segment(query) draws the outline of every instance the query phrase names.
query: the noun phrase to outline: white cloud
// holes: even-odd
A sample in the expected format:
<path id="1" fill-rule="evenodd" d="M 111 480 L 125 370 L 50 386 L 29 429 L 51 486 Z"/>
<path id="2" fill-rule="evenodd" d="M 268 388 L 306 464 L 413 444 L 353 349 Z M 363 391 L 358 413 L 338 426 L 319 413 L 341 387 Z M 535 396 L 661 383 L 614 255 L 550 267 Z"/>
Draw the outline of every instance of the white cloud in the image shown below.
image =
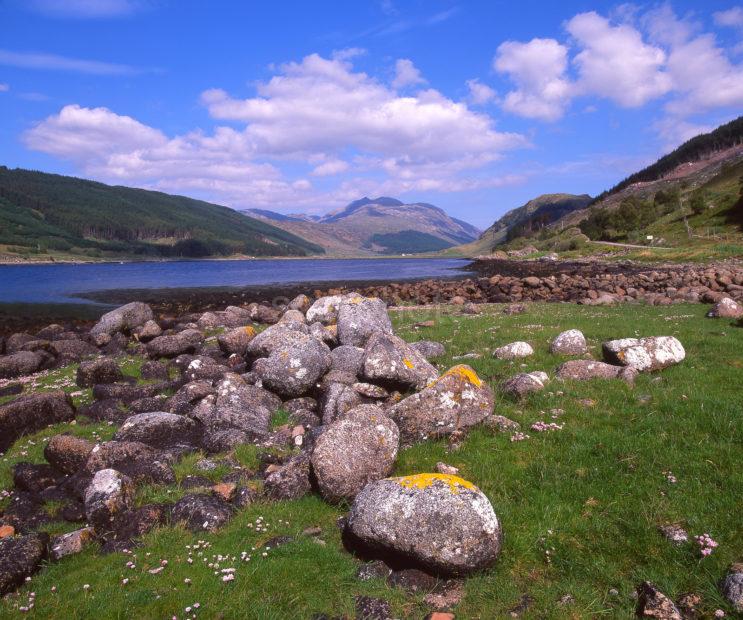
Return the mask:
<path id="1" fill-rule="evenodd" d="M 233 121 L 244 125 L 240 128 L 217 126 L 211 134 L 195 131 L 172 137 L 133 118 L 105 109 L 69 105 L 28 130 L 24 136 L 27 147 L 72 161 L 89 177 L 176 192 L 189 192 L 234 206 L 286 207 L 308 209 L 339 205 L 360 193 L 396 193 L 417 188 L 441 191 L 458 191 L 463 188 L 518 182 L 516 177 L 493 178 L 475 173 L 509 149 L 527 145 L 522 135 L 495 131 L 491 117 L 470 110 L 464 102 L 454 102 L 431 88 L 405 98 L 369 75 L 354 71 L 350 61 L 310 55 L 298 63 L 285 64 L 272 79 L 257 86 L 258 96 L 236 100 L 220 89 L 202 92 L 202 101 L 215 119 Z M 319 191 L 306 176 L 325 177 L 340 175 L 333 189 Z M 353 192 L 347 175 L 353 170 L 363 181 Z"/>
<path id="2" fill-rule="evenodd" d="M 399 59 L 396 61 L 395 72 L 395 76 L 392 82 L 392 86 L 398 89 L 408 86 L 412 86 L 425 83 L 426 81 L 422 76 L 419 70 L 414 65 L 412 61 L 408 59 Z"/>
<path id="3" fill-rule="evenodd" d="M 725 11 L 715 12 L 713 16 L 715 23 L 719 26 L 738 28 L 743 28 L 743 7 L 739 6 L 735 6 L 730 9 Z"/>
<path id="4" fill-rule="evenodd" d="M 129 15 L 142 7 L 142 2 L 134 0 L 26 0 L 28 8 L 34 11 L 50 17 L 69 18 L 108 18 Z"/>
<path id="5" fill-rule="evenodd" d="M 593 12 L 576 15 L 567 23 L 566 28 L 582 48 L 573 60 L 578 69 L 576 88 L 579 93 L 592 94 L 611 99 L 623 107 L 637 107 L 670 91 L 672 86 L 671 78 L 662 70 L 667 57 L 663 49 L 645 43 L 640 32 L 627 24 L 611 25 L 607 19 Z"/>
<path id="6" fill-rule="evenodd" d="M 314 176 L 330 176 L 342 173 L 348 170 L 350 166 L 347 162 L 340 159 L 331 159 L 320 164 L 313 169 L 311 173 Z"/>
<path id="7" fill-rule="evenodd" d="M 571 86 L 565 75 L 567 67 L 567 48 L 555 40 L 535 38 L 527 43 L 512 41 L 506 41 L 499 46 L 493 62 L 494 69 L 502 73 L 507 73 L 516 84 L 517 89 L 507 93 L 503 105 L 504 109 L 517 115 L 551 121 L 561 117 L 571 97 Z"/>
<path id="8" fill-rule="evenodd" d="M 6 83 L 0 83 L 0 92 L 7 92 L 10 90 L 10 86 Z"/>
<path id="9" fill-rule="evenodd" d="M 52 54 L 40 53 L 14 52 L 0 49 L 0 65 L 41 70 L 65 71 L 101 75 L 130 75 L 140 73 L 143 71 L 128 65 L 103 62 L 99 61 L 71 58 Z"/>
<path id="10" fill-rule="evenodd" d="M 465 81 L 469 91 L 468 100 L 476 105 L 483 105 L 497 100 L 497 95 L 496 91 L 476 78 Z"/>

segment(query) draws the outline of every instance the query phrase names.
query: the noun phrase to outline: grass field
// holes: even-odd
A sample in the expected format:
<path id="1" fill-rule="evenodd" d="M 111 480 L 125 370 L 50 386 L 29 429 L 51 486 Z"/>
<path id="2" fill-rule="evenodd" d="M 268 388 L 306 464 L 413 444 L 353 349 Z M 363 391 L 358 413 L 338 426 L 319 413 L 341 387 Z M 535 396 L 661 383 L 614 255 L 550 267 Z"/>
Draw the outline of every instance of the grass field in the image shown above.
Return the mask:
<path id="1" fill-rule="evenodd" d="M 495 412 L 520 422 L 529 439 L 511 442 L 511 434 L 475 429 L 457 452 L 448 453 L 445 441 L 423 443 L 400 452 L 396 474 L 430 472 L 438 460 L 454 465 L 488 495 L 503 525 L 505 540 L 500 560 L 491 570 L 466 579 L 464 599 L 454 610 L 458 618 L 502 618 L 526 596 L 531 600 L 522 618 L 628 618 L 633 616 L 635 585 L 648 579 L 673 598 L 690 591 L 702 596 L 701 610 L 709 617 L 718 607 L 733 615 L 716 588 L 729 563 L 743 560 L 743 386 L 743 331 L 726 321 L 705 319 L 702 305 L 595 307 L 553 304 L 530 306 L 526 314 L 505 317 L 495 305 L 482 316 L 461 316 L 442 311 L 403 311 L 393 313 L 398 333 L 408 340 L 431 339 L 443 341 L 449 353 L 437 363 L 441 369 L 467 362 L 496 389 L 503 379 L 522 370 L 545 370 L 552 376 L 561 359 L 548 353 L 549 340 L 565 328 L 581 328 L 598 358 L 602 340 L 635 335 L 676 335 L 686 347 L 687 361 L 657 374 L 639 376 L 634 389 L 617 380 L 562 384 L 554 380 L 545 391 L 518 404 L 498 394 Z M 296 501 L 255 504 L 240 511 L 220 533 L 194 535 L 178 527 L 163 528 L 148 535 L 132 557 L 121 553 L 100 556 L 95 547 L 44 568 L 18 595 L 0 603 L 0 617 L 16 617 L 32 591 L 37 594 L 31 616 L 47 618 L 169 618 L 174 617 L 283 619 L 310 618 L 316 613 L 353 617 L 355 594 L 388 598 L 397 617 L 421 618 L 430 610 L 423 602 L 424 593 L 409 595 L 378 580 L 360 582 L 354 577 L 359 562 L 343 550 L 336 521 L 347 509 L 329 505 L 314 495 Z M 42 461 L 43 439 L 62 429 L 58 427 L 21 440 L 0 460 L 0 486 L 8 487 L 10 465 L 19 460 Z M 677 547 L 662 538 L 658 525 L 680 523 L 692 536 L 708 532 L 720 545 L 704 559 L 693 542 Z M 493 360 L 492 348 L 516 340 L 530 341 L 537 353 L 523 363 Z M 109 437 L 112 427 L 79 423 L 67 429 L 83 435 Z M 140 499 L 178 497 L 183 491 L 177 487 L 140 489 Z M 278 535 L 293 535 L 294 541 L 266 552 L 264 543 Z M 563 429 L 539 433 L 528 428 L 539 420 L 561 424 Z M 178 479 L 191 472 L 197 458 L 190 457 L 178 466 Z M 246 465 L 255 459 L 254 451 L 245 447 L 238 456 Z M 223 583 L 221 569 L 235 567 L 235 581 Z M 413 329 L 414 322 L 434 318 L 436 327 Z M 307 527 L 320 527 L 321 536 L 303 535 Z M 466 353 L 481 353 L 480 359 L 454 359 Z M 575 601 L 562 607 L 557 602 L 568 593 Z M 161 573 L 150 574 L 164 559 L 169 563 Z"/>

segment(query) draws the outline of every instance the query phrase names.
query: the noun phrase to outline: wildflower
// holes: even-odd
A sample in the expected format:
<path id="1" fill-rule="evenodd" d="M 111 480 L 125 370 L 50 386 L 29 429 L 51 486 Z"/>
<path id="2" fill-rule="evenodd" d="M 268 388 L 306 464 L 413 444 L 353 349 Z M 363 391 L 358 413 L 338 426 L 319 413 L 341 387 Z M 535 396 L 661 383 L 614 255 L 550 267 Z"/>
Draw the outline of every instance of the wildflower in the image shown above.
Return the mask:
<path id="1" fill-rule="evenodd" d="M 128 578 L 124 578 L 121 583 L 123 584 L 121 585 L 125 585 L 128 584 L 129 580 Z"/>
<path id="2" fill-rule="evenodd" d="M 510 441 L 513 442 L 522 441 L 526 440 L 530 438 L 527 434 L 520 432 L 516 432 L 510 437 Z"/>
<path id="3" fill-rule="evenodd" d="M 234 580 L 235 579 L 235 575 L 232 573 L 230 573 L 223 576 L 222 579 L 223 582 L 229 582 Z"/>
<path id="4" fill-rule="evenodd" d="M 707 532 L 701 535 L 695 536 L 695 540 L 700 548 L 700 552 L 702 556 L 707 556 L 711 554 L 714 549 L 719 545 Z"/>
<path id="5" fill-rule="evenodd" d="M 90 585 L 88 584 L 84 584 L 83 586 L 83 590 L 87 590 L 86 591 L 90 589 Z"/>
<path id="6" fill-rule="evenodd" d="M 539 432 L 544 432 L 554 430 L 561 430 L 564 425 L 560 425 L 555 423 L 547 423 L 540 421 L 531 425 L 530 429 Z"/>

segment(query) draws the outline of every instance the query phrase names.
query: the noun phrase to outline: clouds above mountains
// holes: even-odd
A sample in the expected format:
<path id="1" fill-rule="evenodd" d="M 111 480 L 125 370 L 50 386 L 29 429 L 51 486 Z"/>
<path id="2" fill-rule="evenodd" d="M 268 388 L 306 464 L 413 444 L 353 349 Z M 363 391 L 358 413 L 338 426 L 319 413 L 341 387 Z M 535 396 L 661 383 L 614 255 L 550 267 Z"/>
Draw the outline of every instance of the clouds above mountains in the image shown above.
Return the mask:
<path id="1" fill-rule="evenodd" d="M 172 190 L 191 188 L 210 192 L 234 205 L 328 206 L 358 195 L 360 186 L 395 193 L 417 189 L 433 189 L 444 192 L 503 183 L 504 179 L 463 177 L 500 157 L 505 151 L 528 145 L 520 134 L 496 131 L 492 118 L 427 87 L 412 94 L 399 93 L 424 81 L 410 60 L 397 61 L 394 81 L 389 85 L 354 68 L 349 53 L 327 58 L 313 53 L 298 62 L 285 63 L 269 81 L 257 85 L 257 96 L 239 100 L 220 89 L 204 90 L 200 100 L 214 120 L 227 124 L 217 126 L 211 134 L 198 131 L 171 137 L 128 116 L 106 109 L 69 105 L 27 131 L 24 138 L 27 147 L 73 161 L 89 175 Z M 307 177 L 326 178 L 343 173 L 346 178 L 335 189 L 318 191 Z M 290 180 L 280 170 L 288 162 L 307 167 L 306 173 Z"/>
<path id="2" fill-rule="evenodd" d="M 599 97 L 624 108 L 636 108 L 663 97 L 667 116 L 680 123 L 686 118 L 713 108 L 743 106 L 743 65 L 731 61 L 729 51 L 722 48 L 714 34 L 702 32 L 700 25 L 691 19 L 678 17 L 668 3 L 644 13 L 633 10 L 618 11 L 614 21 L 593 11 L 579 14 L 564 22 L 565 40 L 535 38 L 528 42 L 507 41 L 499 45 L 493 61 L 494 69 L 510 78 L 514 86 L 505 96 L 503 107 L 508 112 L 529 118 L 553 121 L 560 119 L 576 98 Z M 738 27 L 743 26 L 743 8 L 735 8 L 714 14 L 714 21 L 719 25 Z"/>

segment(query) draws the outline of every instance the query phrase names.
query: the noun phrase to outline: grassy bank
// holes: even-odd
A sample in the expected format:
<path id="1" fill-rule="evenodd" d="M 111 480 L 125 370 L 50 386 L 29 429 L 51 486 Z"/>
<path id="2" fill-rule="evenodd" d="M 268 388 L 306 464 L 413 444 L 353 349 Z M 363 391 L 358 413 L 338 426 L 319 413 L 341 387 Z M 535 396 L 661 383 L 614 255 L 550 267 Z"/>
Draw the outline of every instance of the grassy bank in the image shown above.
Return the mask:
<path id="1" fill-rule="evenodd" d="M 552 304 L 531 306 L 526 314 L 505 317 L 495 305 L 483 316 L 460 316 L 444 311 L 395 311 L 396 330 L 407 340 L 432 339 L 445 343 L 448 354 L 436 362 L 441 369 L 467 362 L 496 389 L 503 379 L 522 370 L 553 370 L 563 360 L 548 353 L 549 340 L 565 328 L 581 328 L 598 357 L 602 340 L 633 335 L 675 335 L 686 345 L 687 361 L 658 374 L 640 376 L 633 390 L 618 381 L 577 384 L 552 382 L 546 391 L 519 403 L 497 396 L 496 413 L 518 420 L 529 439 L 511 442 L 511 434 L 479 429 L 470 434 L 459 451 L 448 454 L 445 442 L 428 442 L 400 452 L 396 474 L 430 472 L 438 460 L 454 465 L 487 494 L 503 524 L 506 540 L 497 566 L 466 581 L 464 598 L 455 609 L 457 618 L 498 618 L 528 599 L 524 618 L 629 618 L 634 610 L 633 590 L 640 581 L 650 579 L 673 598 L 688 591 L 700 594 L 704 613 L 726 607 L 716 588 L 729 562 L 743 560 L 743 471 L 739 465 L 743 442 L 741 373 L 743 368 L 743 329 L 703 317 L 706 308 L 700 305 L 597 307 Z M 295 501 L 255 504 L 238 512 L 230 524 L 217 534 L 192 534 L 178 527 L 163 528 L 148 535 L 134 557 L 123 554 L 98 555 L 95 548 L 45 568 L 15 597 L 0 603 L 0 616 L 15 617 L 31 591 L 37 593 L 33 615 L 48 618 L 183 618 L 198 601 L 197 618 L 309 618 L 316 613 L 353 616 L 355 594 L 378 596 L 391 601 L 397 617 L 422 618 L 430 609 L 423 603 L 424 593 L 409 595 L 376 579 L 361 583 L 354 576 L 359 563 L 342 548 L 336 520 L 347 511 L 311 496 Z M 680 523 L 691 535 L 710 533 L 720 546 L 703 560 L 691 542 L 675 548 L 656 529 L 666 523 Z M 44 432 L 21 440 L 0 461 L 0 481 L 7 486 L 10 466 L 18 460 L 42 461 Z M 489 356 L 494 347 L 516 340 L 528 340 L 537 352 L 523 363 L 498 361 Z M 185 491 L 178 486 L 140 489 L 140 501 L 178 497 Z M 109 426 L 78 423 L 69 430 L 88 436 L 109 436 Z M 71 390 L 71 368 L 44 380 Z M 556 422 L 563 429 L 539 433 L 528 428 L 537 421 Z M 281 534 L 295 540 L 270 551 L 264 543 Z M 226 584 L 215 571 L 235 566 L 235 580 Z M 193 457 L 179 465 L 178 478 L 194 472 Z M 414 322 L 433 318 L 436 327 L 415 329 Z M 247 448 L 238 455 L 247 465 L 255 455 Z M 303 535 L 307 527 L 321 527 L 320 536 Z M 556 602 L 569 593 L 575 601 L 563 607 Z M 150 574 L 163 560 L 169 561 L 162 573 Z M 482 354 L 478 359 L 455 359 L 469 353 Z M 52 523 L 51 532 L 70 527 Z M 261 517 L 266 530 L 255 527 Z M 251 560 L 239 559 L 244 550 Z"/>

